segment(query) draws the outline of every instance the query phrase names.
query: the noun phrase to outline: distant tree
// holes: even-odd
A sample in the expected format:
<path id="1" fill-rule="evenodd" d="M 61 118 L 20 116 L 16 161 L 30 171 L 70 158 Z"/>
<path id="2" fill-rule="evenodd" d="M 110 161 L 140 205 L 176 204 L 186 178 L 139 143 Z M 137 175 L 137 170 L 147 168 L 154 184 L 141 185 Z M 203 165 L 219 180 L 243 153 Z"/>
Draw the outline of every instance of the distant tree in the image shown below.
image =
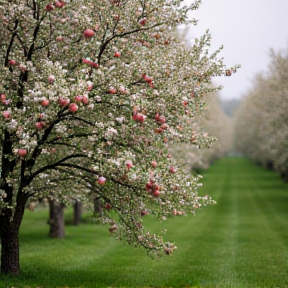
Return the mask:
<path id="1" fill-rule="evenodd" d="M 235 112 L 240 105 L 241 103 L 241 99 L 237 99 L 225 100 L 221 99 L 220 104 L 220 105 L 223 110 L 228 116 L 232 118 Z"/>
<path id="2" fill-rule="evenodd" d="M 188 12 L 198 8 L 200 1 L 196 1 L 189 6 L 182 6 L 181 0 L 103 0 L 99 1 L 85 0 L 57 0 L 53 3 L 45 0 L 2 0 L 0 9 L 1 55 L 0 85 L 1 97 L 0 111 L 2 119 L 0 125 L 1 147 L 0 216 L 0 233 L 2 249 L 1 260 L 1 273 L 19 275 L 19 247 L 18 234 L 27 201 L 49 196 L 61 203 L 68 203 L 74 200 L 87 201 L 93 191 L 104 205 L 103 222 L 110 223 L 110 231 L 119 239 L 123 239 L 135 246 L 142 246 L 150 253 L 158 255 L 171 253 L 176 247 L 163 240 L 161 236 L 149 233 L 142 225 L 141 217 L 147 213 L 156 218 L 172 215 L 175 210 L 193 211 L 199 207 L 198 202 L 210 200 L 197 196 L 198 179 L 182 172 L 168 154 L 167 143 L 190 142 L 193 135 L 192 119 L 203 106 L 202 96 L 206 93 L 217 90 L 211 84 L 212 77 L 231 73 L 234 68 L 227 69 L 218 55 L 219 50 L 209 55 L 210 35 L 207 31 L 189 50 L 174 32 L 177 25 L 195 23 L 195 19 L 188 22 Z M 196 141 L 203 141 L 199 133 Z M 211 142 L 205 136 L 204 142 Z"/>
<path id="3" fill-rule="evenodd" d="M 287 112 L 288 106 L 288 84 L 287 80 L 288 72 L 288 50 L 277 52 L 271 51 L 271 60 L 268 73 L 264 74 L 258 74 L 254 80 L 254 85 L 250 92 L 244 98 L 242 103 L 235 116 L 235 129 L 236 133 L 235 144 L 237 149 L 245 154 L 254 161 L 268 168 L 272 168 L 279 173 L 286 179 L 288 179 L 288 149 L 287 145 L 288 137 L 288 116 Z"/>

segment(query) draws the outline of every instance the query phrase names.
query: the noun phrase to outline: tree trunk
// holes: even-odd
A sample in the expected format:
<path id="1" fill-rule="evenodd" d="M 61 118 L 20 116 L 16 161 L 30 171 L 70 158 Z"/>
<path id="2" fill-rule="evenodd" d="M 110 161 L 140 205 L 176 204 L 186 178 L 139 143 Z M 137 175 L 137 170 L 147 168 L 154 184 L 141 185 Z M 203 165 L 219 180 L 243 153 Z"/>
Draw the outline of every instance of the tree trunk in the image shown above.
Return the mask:
<path id="1" fill-rule="evenodd" d="M 64 204 L 59 202 L 55 200 L 49 200 L 49 205 L 50 211 L 48 224 L 50 225 L 49 237 L 54 238 L 64 238 L 65 234 L 64 229 Z"/>
<path id="2" fill-rule="evenodd" d="M 102 215 L 103 213 L 103 208 L 101 203 L 99 199 L 100 199 L 100 198 L 96 196 L 94 199 L 94 213 L 97 215 Z"/>
<path id="3" fill-rule="evenodd" d="M 13 231 L 13 229 L 6 229 L 1 238 L 1 273 L 3 274 L 18 275 L 20 272 L 19 251 L 19 246 L 18 231 Z"/>
<path id="4" fill-rule="evenodd" d="M 75 199 L 74 208 L 74 225 L 79 225 L 81 221 L 82 209 L 82 203 L 80 201 L 76 200 Z"/>
<path id="5" fill-rule="evenodd" d="M 25 208 L 25 204 L 28 199 L 22 195 L 24 194 L 18 194 L 17 199 L 17 204 L 12 219 L 12 213 L 11 209 L 6 208 L 1 211 L 0 220 L 0 226 L 1 248 L 1 274 L 12 275 L 19 275 L 20 271 L 19 252 L 19 239 L 18 237 L 19 233 L 19 229 L 22 221 Z"/>

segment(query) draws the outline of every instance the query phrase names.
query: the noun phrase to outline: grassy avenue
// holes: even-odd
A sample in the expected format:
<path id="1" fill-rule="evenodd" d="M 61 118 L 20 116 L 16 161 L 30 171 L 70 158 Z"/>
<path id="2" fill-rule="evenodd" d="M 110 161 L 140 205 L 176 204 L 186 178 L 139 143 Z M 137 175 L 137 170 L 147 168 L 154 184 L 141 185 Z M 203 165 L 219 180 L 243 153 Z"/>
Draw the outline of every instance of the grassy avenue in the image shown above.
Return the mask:
<path id="1" fill-rule="evenodd" d="M 218 203 L 196 212 L 196 216 L 176 217 L 157 224 L 146 216 L 146 226 L 153 231 L 168 230 L 164 238 L 177 244 L 178 248 L 173 255 L 157 260 L 147 257 L 145 252 L 117 241 L 109 235 L 107 227 L 88 223 L 75 227 L 70 225 L 66 225 L 66 238 L 62 240 L 48 239 L 47 210 L 26 211 L 20 234 L 21 277 L 14 279 L 0 278 L 0 287 L 30 288 L 75 287 L 187 287 L 229 287 L 233 288 L 256 287 L 288 287 L 288 184 L 283 182 L 277 174 L 253 164 L 245 158 L 229 157 L 216 161 L 208 171 L 204 172 L 202 195 L 209 193 Z M 72 217 L 71 211 L 66 212 L 67 219 Z"/>

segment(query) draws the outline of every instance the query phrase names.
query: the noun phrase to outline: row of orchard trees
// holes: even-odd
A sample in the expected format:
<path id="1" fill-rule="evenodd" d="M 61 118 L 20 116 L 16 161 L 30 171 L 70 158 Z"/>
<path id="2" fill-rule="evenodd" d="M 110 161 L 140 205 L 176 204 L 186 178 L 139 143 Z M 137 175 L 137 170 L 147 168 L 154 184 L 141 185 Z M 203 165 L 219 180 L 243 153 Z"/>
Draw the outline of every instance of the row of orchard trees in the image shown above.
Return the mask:
<path id="1" fill-rule="evenodd" d="M 191 140 L 194 145 L 193 146 L 185 144 L 172 146 L 172 153 L 178 163 L 182 163 L 182 165 L 187 167 L 187 171 L 192 169 L 197 171 L 200 170 L 207 169 L 214 160 L 222 157 L 226 154 L 231 151 L 233 144 L 232 119 L 224 113 L 220 106 L 220 99 L 218 93 L 209 93 L 204 96 L 205 104 L 203 107 L 203 111 L 196 116 L 193 125 L 194 130 L 192 134 Z M 199 133 L 203 137 L 212 137 L 213 141 L 211 144 L 205 147 L 197 140 Z"/>
<path id="2" fill-rule="evenodd" d="M 204 94 L 217 90 L 210 81 L 213 77 L 227 74 L 227 70 L 217 52 L 209 53 L 211 35 L 207 33 L 189 49 L 174 32 L 178 25 L 196 22 L 188 19 L 188 11 L 198 9 L 200 0 L 183 7 L 181 0 L 76 0 L 26 0 L 2 0 L 0 8 L 0 94 L 0 138 L 1 152 L 0 207 L 1 273 L 16 275 L 20 272 L 18 234 L 25 207 L 30 200 L 49 197 L 63 203 L 77 200 L 88 201 L 96 192 L 99 198 L 113 213 L 103 215 L 103 223 L 110 223 L 116 237 L 136 246 L 140 246 L 155 254 L 169 254 L 176 248 L 163 240 L 161 236 L 149 233 L 142 225 L 141 216 L 148 213 L 159 220 L 179 210 L 189 212 L 199 208 L 199 202 L 210 200 L 198 195 L 198 179 L 184 172 L 171 156 L 168 150 L 173 143 L 190 143 L 205 146 L 210 146 L 211 138 L 194 131 L 195 116 L 202 110 Z"/>
<path id="3" fill-rule="evenodd" d="M 260 74 L 255 78 L 253 87 L 243 101 L 235 116 L 235 147 L 254 161 L 267 167 L 272 168 L 282 175 L 284 178 L 288 179 L 288 94 L 288 50 L 284 51 L 278 52 L 271 51 L 271 63 L 267 74 Z"/>

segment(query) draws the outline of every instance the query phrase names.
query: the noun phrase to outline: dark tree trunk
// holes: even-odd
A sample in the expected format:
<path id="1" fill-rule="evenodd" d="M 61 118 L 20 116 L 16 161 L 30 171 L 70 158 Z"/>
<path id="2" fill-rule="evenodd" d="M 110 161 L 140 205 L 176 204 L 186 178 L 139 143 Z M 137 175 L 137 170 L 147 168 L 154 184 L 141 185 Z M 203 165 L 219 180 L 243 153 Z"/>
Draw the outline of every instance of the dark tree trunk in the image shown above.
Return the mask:
<path id="1" fill-rule="evenodd" d="M 94 212 L 97 216 L 98 214 L 102 215 L 103 213 L 103 208 L 101 203 L 99 199 L 99 197 L 95 197 L 94 200 Z"/>
<path id="2" fill-rule="evenodd" d="M 82 203 L 80 201 L 76 200 L 75 199 L 74 208 L 74 225 L 79 225 L 81 221 L 82 209 Z"/>
<path id="3" fill-rule="evenodd" d="M 3 274 L 18 275 L 20 272 L 19 251 L 19 246 L 18 231 L 14 231 L 13 229 L 4 229 L 7 230 L 3 234 L 1 238 L 1 273 Z"/>
<path id="4" fill-rule="evenodd" d="M 18 193 L 17 202 L 13 217 L 11 209 L 6 208 L 1 211 L 0 220 L 0 226 L 1 248 L 1 273 L 8 275 L 19 275 L 20 271 L 19 254 L 19 239 L 18 237 L 19 233 L 19 229 L 22 221 L 25 208 L 25 204 L 27 199 L 22 193 Z"/>
<path id="5" fill-rule="evenodd" d="M 49 237 L 54 238 L 64 238 L 65 234 L 64 229 L 65 225 L 64 224 L 64 204 L 57 202 L 59 201 L 53 200 L 49 200 L 49 205 L 50 211 L 48 224 L 50 225 Z"/>

